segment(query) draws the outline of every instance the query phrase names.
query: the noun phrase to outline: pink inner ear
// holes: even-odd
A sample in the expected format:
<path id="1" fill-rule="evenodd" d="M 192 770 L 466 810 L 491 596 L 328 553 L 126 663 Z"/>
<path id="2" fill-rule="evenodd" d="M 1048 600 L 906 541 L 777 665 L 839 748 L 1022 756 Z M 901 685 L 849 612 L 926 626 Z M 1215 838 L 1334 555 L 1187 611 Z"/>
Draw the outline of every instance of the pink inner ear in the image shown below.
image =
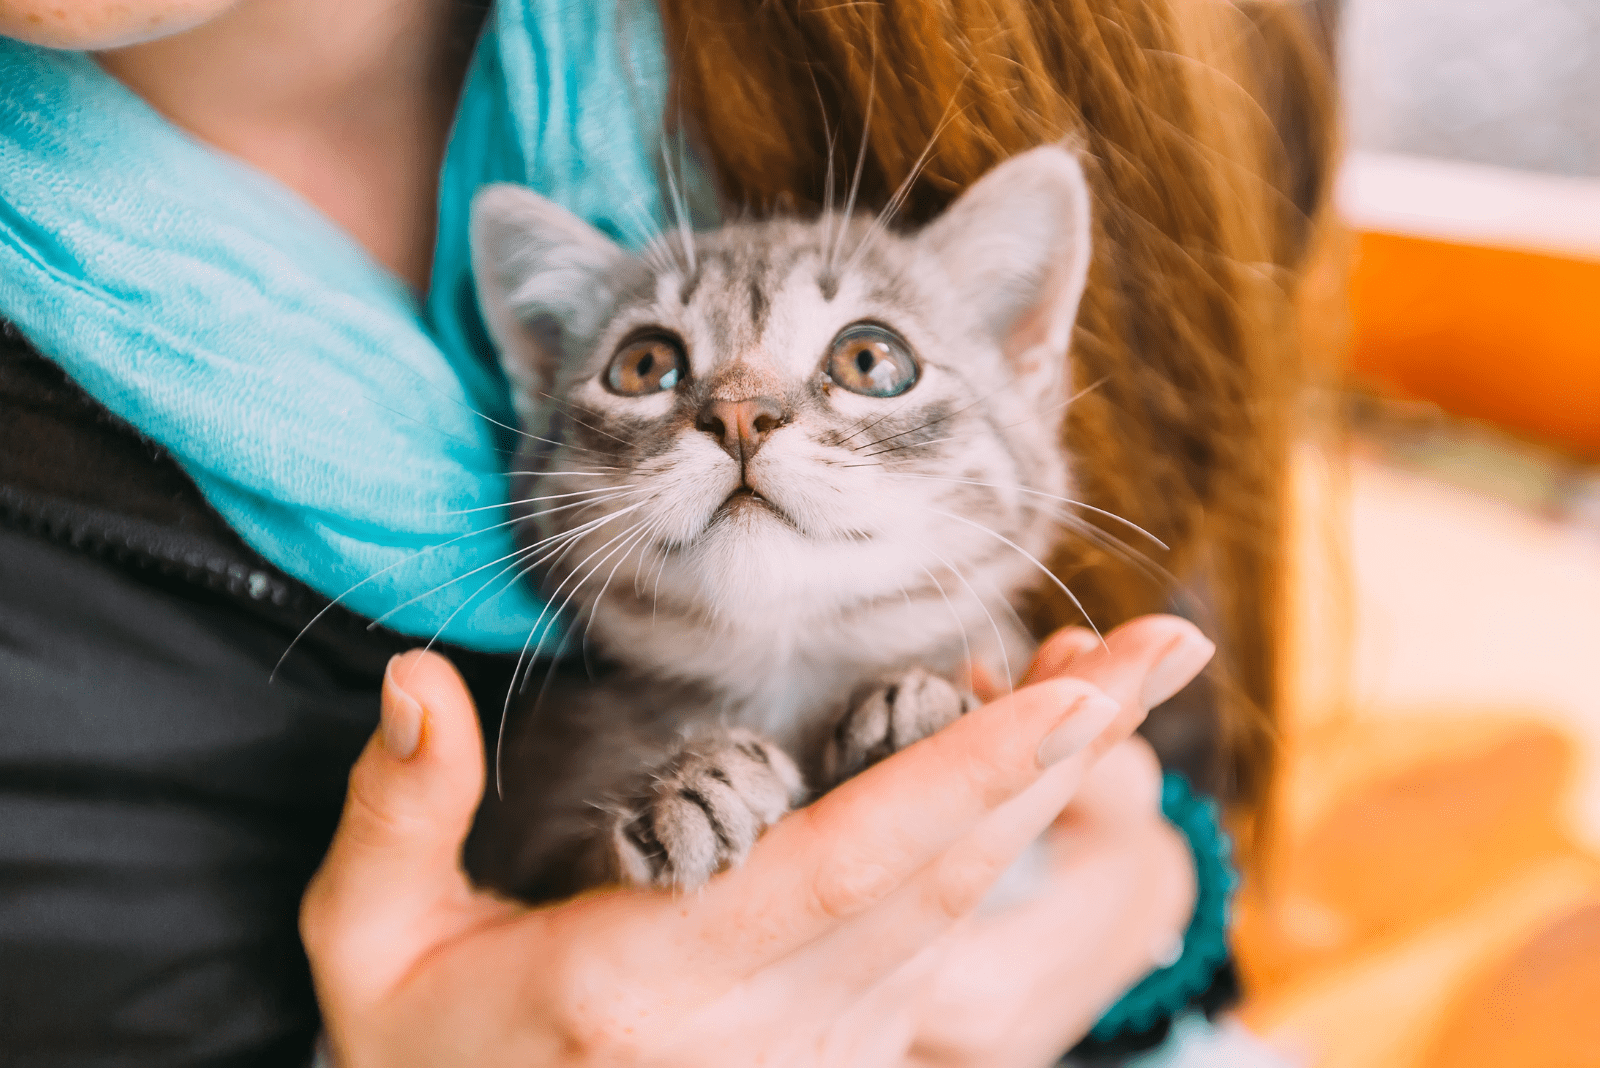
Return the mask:
<path id="1" fill-rule="evenodd" d="M 1053 259 L 1039 288 L 1040 299 L 1017 318 L 1008 333 L 1004 348 L 1005 356 L 1013 362 L 1019 377 L 1028 378 L 1047 372 L 1050 382 L 1065 378 L 1060 368 L 1047 368 L 1040 362 L 1046 358 L 1064 362 L 1076 309 L 1076 293 L 1070 292 L 1073 286 L 1066 261 L 1071 258 L 1063 254 Z"/>
<path id="2" fill-rule="evenodd" d="M 1044 306 L 1037 305 L 1024 314 L 1014 325 L 1007 340 L 1005 349 L 1007 357 L 1013 359 L 1018 375 L 1031 376 L 1040 370 L 1040 356 L 1046 351 L 1042 346 L 1049 334 L 1049 316 Z M 1025 361 L 1018 358 L 1025 353 L 1032 353 Z"/>

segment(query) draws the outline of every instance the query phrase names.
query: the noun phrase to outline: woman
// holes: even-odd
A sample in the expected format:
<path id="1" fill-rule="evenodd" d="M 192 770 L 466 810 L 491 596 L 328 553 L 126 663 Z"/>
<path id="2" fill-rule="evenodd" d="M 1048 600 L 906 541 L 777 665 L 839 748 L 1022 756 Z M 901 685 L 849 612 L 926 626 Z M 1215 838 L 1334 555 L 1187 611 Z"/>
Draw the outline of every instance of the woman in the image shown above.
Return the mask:
<path id="1" fill-rule="evenodd" d="M 17 1063 L 297 1063 L 321 1023 L 339 1063 L 1044 1064 L 1080 1038 L 1108 1003 L 1166 953 L 1189 919 L 1195 877 L 1189 852 L 1159 815 L 1154 764 L 1126 733 L 1203 666 L 1210 644 L 1172 618 L 1128 623 L 1097 653 L 1070 630 L 1044 646 L 1031 686 L 882 765 L 772 831 L 744 867 L 692 902 L 629 893 L 590 897 L 530 914 L 472 891 L 456 859 L 482 786 L 481 749 L 467 689 L 434 655 L 387 659 L 440 620 L 397 616 L 393 635 L 337 609 L 321 617 L 270 688 L 265 677 L 289 640 L 348 584 L 399 557 L 392 532 L 417 519 L 401 493 L 308 499 L 330 482 L 378 481 L 456 453 L 424 434 L 397 442 L 417 464 L 365 453 L 358 409 L 336 428 L 294 422 L 296 374 L 315 414 L 343 396 L 315 387 L 337 335 L 378 338 L 341 368 L 377 351 L 480 410 L 495 410 L 495 385 L 479 366 L 456 359 L 445 382 L 406 323 L 406 302 L 265 184 L 185 185 L 159 164 L 212 167 L 183 143 L 133 145 L 134 156 L 96 153 L 126 130 L 72 127 L 48 108 L 88 93 L 134 125 L 147 121 L 86 70 L 11 51 L 7 60 L 63 94 L 26 96 L 8 68 L 8 181 L 24 171 L 38 180 L 7 185 L 15 279 L 126 271 L 97 292 L 125 295 L 191 238 L 209 251 L 173 269 L 186 286 L 157 301 L 156 319 L 189 307 L 180 336 L 139 334 L 144 352 L 186 354 L 138 383 L 102 348 L 134 300 L 85 307 L 71 285 L 48 310 L 20 283 L 6 293 L 3 478 L 6 657 L 5 856 L 19 907 L 6 910 L 5 1049 Z M 489 15 L 496 39 L 538 35 L 540 68 L 521 70 L 516 51 L 479 50 L 449 157 L 445 152 L 479 12 L 455 2 L 200 1 L 109 5 L 9 4 L 0 33 L 39 45 L 97 52 L 98 65 L 176 128 L 288 186 L 389 274 L 428 294 L 433 336 L 470 356 L 472 320 L 459 288 L 461 189 L 491 177 L 524 177 L 621 218 L 612 182 L 652 171 L 587 118 L 602 101 L 586 95 L 563 154 L 548 139 L 511 161 L 468 147 L 529 96 L 481 94 L 473 85 L 530 76 L 542 106 L 601 68 L 673 63 L 680 114 L 732 200 L 815 199 L 828 139 L 760 112 L 753 123 L 718 111 L 742 100 L 794 101 L 794 73 L 772 57 L 831 46 L 816 21 L 763 26 L 777 5 L 699 15 L 665 4 L 663 47 L 560 5 L 507 5 Z M 868 146 L 862 202 L 883 201 L 915 159 L 892 139 L 928 141 L 954 98 L 904 100 L 919 79 L 852 85 L 864 69 L 940 69 L 912 46 L 932 38 L 837 24 L 832 38 L 884 40 L 881 68 L 823 55 L 808 98 Z M 1228 413 L 1188 413 L 1167 404 L 1119 462 L 1138 465 L 1176 443 L 1183 464 L 1158 468 L 1175 514 L 1156 526 L 1205 557 L 1182 517 L 1228 501 L 1205 476 L 1246 481 L 1236 515 L 1270 497 L 1281 440 L 1270 426 L 1207 430 Z M 1141 277 L 1152 353 L 1176 335 L 1224 345 L 1245 367 L 1202 365 L 1196 396 L 1248 402 L 1281 381 L 1268 351 L 1238 331 L 1275 318 L 1208 297 L 1198 326 L 1164 313 L 1158 270 Z M 986 102 L 950 162 L 942 149 L 910 206 L 918 218 L 1026 138 L 1067 133 L 1065 105 L 1090 99 L 1064 75 L 1028 130 L 992 108 L 1011 92 L 992 70 L 974 73 Z M 1271 554 L 1224 532 L 1210 581 L 1246 607 L 1224 612 L 1248 697 L 1271 690 L 1263 630 Z M 1053 891 L 992 918 L 969 913 L 1016 850 L 1051 826 Z M 236 313 L 279 340 L 274 392 L 252 392 L 223 355 L 255 339 L 207 332 Z M 1083 325 L 1090 352 L 1116 353 L 1132 327 L 1105 296 Z M 1129 210 L 1107 246 L 1146 268 L 1164 254 Z M 73 259 L 85 219 L 136 250 L 129 263 Z M 505 688 L 503 660 L 454 652 L 478 695 Z M 320 861 L 301 916 L 319 999 L 312 1003 L 293 922 L 302 887 Z M 85 185 L 108 187 L 137 201 L 88 199 L 77 218 L 50 215 Z M 1072 69 L 1064 37 L 1054 53 L 1009 56 L 1012 70 Z M 1258 459 L 1237 467 L 1202 450 L 1232 432 Z M 490 652 L 507 648 L 492 619 L 450 634 Z M 661 102 L 613 94 L 611 116 L 660 116 Z M 245 248 L 285 257 L 271 270 L 216 243 L 235 227 Z M 1102 611 L 1130 615 L 1143 592 L 1108 584 Z M 1151 100 L 1103 99 L 1086 132 L 1116 128 L 1115 104 L 1167 105 Z M 1084 716 L 1098 691 L 1123 710 L 1110 724 Z M 352 604 L 374 617 L 412 580 Z M 317 479 L 282 479 L 309 454 L 326 463 Z M 200 235 L 168 227 L 209 209 L 215 221 Z M 83 160 L 88 179 L 71 186 L 62 160 Z M 382 726 L 362 750 L 381 682 Z M 352 762 L 345 816 L 324 857 Z M 303 243 L 273 243 L 279 217 Z M 492 501 L 498 482 L 480 470 L 476 489 Z M 168 390 L 177 368 L 204 386 Z M 401 484 L 433 504 L 435 483 Z M 434 227 L 442 157 L 445 212 Z M 719 72 L 751 91 L 722 92 Z M 382 517 L 377 533 L 345 520 Z"/>

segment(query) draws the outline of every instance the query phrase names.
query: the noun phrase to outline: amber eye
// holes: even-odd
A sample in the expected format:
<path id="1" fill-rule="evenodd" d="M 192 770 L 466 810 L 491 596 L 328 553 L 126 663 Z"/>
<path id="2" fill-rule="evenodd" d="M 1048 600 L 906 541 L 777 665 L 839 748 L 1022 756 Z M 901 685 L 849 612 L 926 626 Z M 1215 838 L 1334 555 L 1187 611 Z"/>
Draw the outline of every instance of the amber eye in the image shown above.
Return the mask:
<path id="1" fill-rule="evenodd" d="M 686 377 L 688 367 L 682 344 L 675 336 L 664 333 L 652 333 L 634 337 L 621 346 L 608 366 L 604 379 L 607 388 L 618 395 L 641 396 L 672 390 Z"/>
<path id="2" fill-rule="evenodd" d="M 824 365 L 827 374 L 833 382 L 852 392 L 873 397 L 892 397 L 904 393 L 917 383 L 919 372 L 918 365 L 904 339 L 886 327 L 869 323 L 858 323 L 843 330 L 832 343 Z"/>

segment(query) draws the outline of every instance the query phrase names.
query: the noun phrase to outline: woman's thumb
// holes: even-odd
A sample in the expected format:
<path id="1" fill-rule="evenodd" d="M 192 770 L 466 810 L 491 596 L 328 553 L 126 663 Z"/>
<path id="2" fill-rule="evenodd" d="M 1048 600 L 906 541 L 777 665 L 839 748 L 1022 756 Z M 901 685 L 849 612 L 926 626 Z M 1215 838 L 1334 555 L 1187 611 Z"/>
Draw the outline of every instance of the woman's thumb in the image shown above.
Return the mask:
<path id="1" fill-rule="evenodd" d="M 373 990 L 404 973 L 417 956 L 472 921 L 474 896 L 460 866 L 460 852 L 482 792 L 484 769 L 482 742 L 472 698 L 450 662 L 438 654 L 413 649 L 392 659 L 383 682 L 381 723 L 352 770 L 343 815 L 322 866 L 308 888 L 302 907 L 302 935 L 317 971 L 333 969 L 345 974 L 336 985 Z"/>

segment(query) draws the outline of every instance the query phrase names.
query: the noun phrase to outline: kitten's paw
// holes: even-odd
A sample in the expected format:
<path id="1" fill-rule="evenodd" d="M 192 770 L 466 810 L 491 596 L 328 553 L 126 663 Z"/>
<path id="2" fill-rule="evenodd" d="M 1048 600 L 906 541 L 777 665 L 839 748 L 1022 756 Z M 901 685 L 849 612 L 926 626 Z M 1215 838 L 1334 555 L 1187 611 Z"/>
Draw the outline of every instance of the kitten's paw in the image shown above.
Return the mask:
<path id="1" fill-rule="evenodd" d="M 747 730 L 734 730 L 690 743 L 658 773 L 651 790 L 614 819 L 611 836 L 612 852 L 621 880 L 632 885 L 670 887 L 681 890 L 697 888 L 715 874 L 742 861 L 761 833 L 803 798 L 803 780 L 792 759 L 779 748 Z"/>
<path id="2" fill-rule="evenodd" d="M 961 691 L 945 679 L 915 667 L 889 683 L 873 690 L 839 721 L 827 743 L 823 758 L 823 773 L 828 785 L 836 785 L 890 755 L 938 731 L 980 703 L 975 696 Z"/>

